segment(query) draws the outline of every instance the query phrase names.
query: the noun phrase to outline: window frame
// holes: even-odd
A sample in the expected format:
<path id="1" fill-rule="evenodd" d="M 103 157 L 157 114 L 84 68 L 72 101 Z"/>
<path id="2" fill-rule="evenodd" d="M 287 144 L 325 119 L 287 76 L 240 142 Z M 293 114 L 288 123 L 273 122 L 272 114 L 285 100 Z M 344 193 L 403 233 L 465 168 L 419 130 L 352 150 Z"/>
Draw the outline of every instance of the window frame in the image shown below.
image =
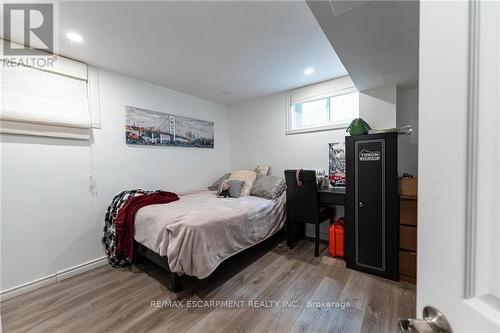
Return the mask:
<path id="1" fill-rule="evenodd" d="M 293 129 L 292 110 L 292 96 L 290 93 L 286 98 L 285 109 L 286 127 L 285 134 L 288 135 L 325 131 L 340 129 L 344 129 L 348 127 L 350 123 L 334 124 L 320 125 Z M 329 99 L 333 97 L 355 93 L 360 93 L 355 87 L 347 87 L 349 88 L 340 89 L 329 93 L 313 96 L 296 101 L 294 104 L 306 103 L 323 99 Z M 329 117 L 332 117 L 331 111 L 333 110 L 329 109 L 330 114 Z M 330 108 L 330 101 L 327 102 Z M 359 109 L 358 114 L 359 116 Z"/>

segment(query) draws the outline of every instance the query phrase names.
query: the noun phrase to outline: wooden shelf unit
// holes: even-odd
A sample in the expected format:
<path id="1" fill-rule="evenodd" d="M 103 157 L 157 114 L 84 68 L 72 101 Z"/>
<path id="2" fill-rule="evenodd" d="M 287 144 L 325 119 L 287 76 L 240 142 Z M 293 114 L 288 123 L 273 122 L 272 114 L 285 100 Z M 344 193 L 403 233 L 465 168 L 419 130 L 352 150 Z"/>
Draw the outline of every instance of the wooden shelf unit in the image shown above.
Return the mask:
<path id="1" fill-rule="evenodd" d="M 417 225 L 418 227 L 417 218 L 417 196 L 400 195 L 400 234 L 399 257 L 399 266 L 400 280 L 416 284 L 417 238 Z"/>

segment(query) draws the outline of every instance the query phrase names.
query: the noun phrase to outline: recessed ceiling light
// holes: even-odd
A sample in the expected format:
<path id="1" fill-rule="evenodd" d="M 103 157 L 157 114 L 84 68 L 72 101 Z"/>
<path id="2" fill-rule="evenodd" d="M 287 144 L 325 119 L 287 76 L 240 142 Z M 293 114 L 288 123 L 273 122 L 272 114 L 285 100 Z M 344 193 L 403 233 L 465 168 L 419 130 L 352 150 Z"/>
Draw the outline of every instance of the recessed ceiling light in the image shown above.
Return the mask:
<path id="1" fill-rule="evenodd" d="M 307 67 L 304 71 L 305 76 L 306 75 L 310 75 L 314 73 L 314 69 L 310 67 L 308 69 Z"/>
<path id="2" fill-rule="evenodd" d="M 73 32 L 68 32 L 67 31 L 66 36 L 70 41 L 74 42 L 79 43 L 83 42 L 83 38 L 80 34 Z"/>

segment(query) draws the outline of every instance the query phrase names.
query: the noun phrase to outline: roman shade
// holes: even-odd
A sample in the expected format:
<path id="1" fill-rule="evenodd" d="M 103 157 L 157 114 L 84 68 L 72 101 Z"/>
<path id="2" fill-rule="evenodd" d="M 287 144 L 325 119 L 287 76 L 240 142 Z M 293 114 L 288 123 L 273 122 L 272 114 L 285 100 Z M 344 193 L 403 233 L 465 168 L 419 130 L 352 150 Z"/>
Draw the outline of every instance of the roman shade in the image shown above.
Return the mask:
<path id="1" fill-rule="evenodd" d="M 289 96 L 289 105 L 304 103 L 328 97 L 350 93 L 357 91 L 350 77 L 346 76 L 340 78 L 304 87 L 300 88 L 290 91 Z"/>
<path id="2" fill-rule="evenodd" d="M 32 67 L 21 62 L 21 59 L 3 59 L 3 64 L 1 70 L 1 80 L 2 84 L 1 93 L 2 101 L 0 117 L 1 122 L 0 131 L 4 133 L 73 138 L 89 140 L 91 124 L 87 86 L 87 66 L 79 62 L 56 56 L 52 66 Z"/>

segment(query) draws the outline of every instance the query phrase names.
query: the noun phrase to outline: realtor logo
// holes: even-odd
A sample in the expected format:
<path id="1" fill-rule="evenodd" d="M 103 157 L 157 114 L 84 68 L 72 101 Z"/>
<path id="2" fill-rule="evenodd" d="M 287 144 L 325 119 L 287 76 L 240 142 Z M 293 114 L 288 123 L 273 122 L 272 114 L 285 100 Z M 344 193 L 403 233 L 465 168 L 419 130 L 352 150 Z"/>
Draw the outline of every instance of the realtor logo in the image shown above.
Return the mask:
<path id="1" fill-rule="evenodd" d="M 359 160 L 362 161 L 376 161 L 380 160 L 380 153 L 379 151 L 375 151 L 363 150 L 359 153 Z"/>
<path id="2" fill-rule="evenodd" d="M 3 3 L 4 55 L 15 56 L 37 56 L 46 55 L 45 52 L 54 53 L 54 3 Z M 14 41 L 17 43 L 10 43 Z"/>

